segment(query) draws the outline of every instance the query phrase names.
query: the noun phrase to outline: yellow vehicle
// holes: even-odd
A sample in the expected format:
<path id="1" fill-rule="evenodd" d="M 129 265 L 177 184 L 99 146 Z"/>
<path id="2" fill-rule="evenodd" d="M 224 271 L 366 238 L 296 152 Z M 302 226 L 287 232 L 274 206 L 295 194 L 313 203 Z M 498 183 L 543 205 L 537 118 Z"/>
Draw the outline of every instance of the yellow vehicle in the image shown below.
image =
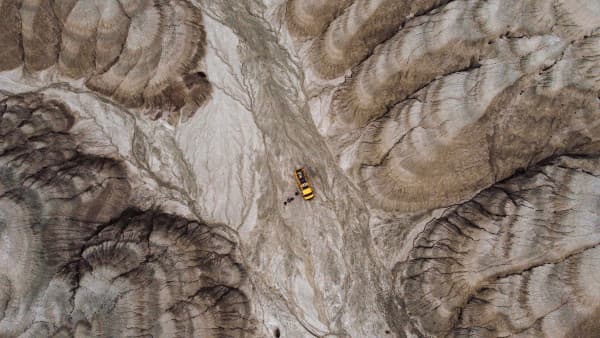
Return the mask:
<path id="1" fill-rule="evenodd" d="M 303 197 L 305 200 L 309 200 L 313 198 L 314 194 L 313 190 L 308 182 L 306 173 L 303 167 L 299 169 L 295 170 L 295 177 L 297 185 L 301 192 Z"/>

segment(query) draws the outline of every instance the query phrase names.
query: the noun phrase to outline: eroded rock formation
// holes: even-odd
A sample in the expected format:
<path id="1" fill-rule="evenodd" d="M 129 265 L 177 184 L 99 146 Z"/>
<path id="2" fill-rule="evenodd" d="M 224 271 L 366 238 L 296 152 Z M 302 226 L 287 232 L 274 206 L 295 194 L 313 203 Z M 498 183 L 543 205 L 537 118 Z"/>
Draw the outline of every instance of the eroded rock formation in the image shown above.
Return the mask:
<path id="1" fill-rule="evenodd" d="M 329 113 L 331 125 L 327 132 L 331 143 L 340 157 L 349 157 L 347 169 L 378 206 L 389 210 L 416 211 L 449 205 L 468 198 L 481 189 L 553 154 L 580 152 L 582 146 L 596 143 L 599 104 L 597 100 L 600 77 L 597 67 L 597 56 L 600 51 L 600 33 L 593 17 L 600 14 L 600 6 L 594 1 L 461 1 L 411 2 L 355 1 L 310 42 L 309 55 L 320 55 L 308 64 L 323 78 L 338 77 L 353 66 L 352 72 L 334 92 Z M 297 9 L 298 16 L 309 11 Z"/>
<path id="2" fill-rule="evenodd" d="M 106 0 L 0 0 L 0 161 L 0 337 L 596 337 L 598 329 L 600 231 L 597 207 L 600 201 L 600 3 L 596 0 Z M 309 202 L 296 195 L 293 170 L 304 166 L 316 196 Z"/>
<path id="3" fill-rule="evenodd" d="M 250 329 L 249 299 L 241 289 L 246 279 L 244 267 L 240 264 L 235 242 L 224 226 L 211 225 L 158 211 L 142 211 L 129 204 L 130 185 L 126 167 L 118 158 L 101 157 L 81 151 L 81 138 L 72 131 L 79 117 L 63 103 L 45 99 L 42 94 L 26 94 L 8 97 L 0 102 L 0 239 L 1 264 L 0 271 L 0 335 L 4 337 L 22 335 L 31 337 L 50 336 L 102 337 L 113 336 L 204 336 L 209 337 L 246 336 Z"/>
<path id="4" fill-rule="evenodd" d="M 149 115 L 162 115 L 165 110 L 177 114 L 184 113 L 186 120 L 210 94 L 210 86 L 204 72 L 198 72 L 199 62 L 205 52 L 205 35 L 200 10 L 187 0 L 160 1 L 146 0 L 133 1 L 109 0 L 92 1 L 84 0 L 49 1 L 45 0 L 3 0 L 0 4 L 4 18 L 0 24 L 0 41 L 3 47 L 0 70 L 9 70 L 23 64 L 25 72 L 34 73 L 55 66 L 60 73 L 74 79 L 83 79 L 89 88 L 110 97 L 128 107 L 144 107 Z M 178 115 L 170 118 L 176 121 Z"/>
<path id="5" fill-rule="evenodd" d="M 435 335 L 474 336 L 494 337 L 521 334 L 535 336 L 567 336 L 569 330 L 580 321 L 597 310 L 597 283 L 591 282 L 598 273 L 599 218 L 596 212 L 600 190 L 598 159 L 560 158 L 548 164 L 533 168 L 529 172 L 485 190 L 466 203 L 447 211 L 442 217 L 428 224 L 415 241 L 408 260 L 399 281 L 409 315 L 417 321 L 424 332 Z"/>
<path id="6" fill-rule="evenodd" d="M 598 239 L 596 207 L 598 197 L 597 174 L 600 129 L 600 57 L 600 4 L 596 1 L 487 1 L 467 0 L 445 1 L 355 1 L 287 3 L 286 23 L 307 70 L 309 95 L 319 113 L 313 115 L 343 169 L 368 197 L 377 225 L 398 229 L 371 230 L 400 240 L 376 239 L 385 244 L 380 253 L 391 264 L 398 296 L 416 335 L 469 337 L 528 336 L 543 337 L 592 336 L 590 327 L 578 329 L 580 322 L 597 315 L 597 284 L 587 279 L 595 275 Z M 441 207 L 445 210 L 422 226 L 419 216 Z M 395 245 L 399 247 L 396 258 L 385 251 Z"/>

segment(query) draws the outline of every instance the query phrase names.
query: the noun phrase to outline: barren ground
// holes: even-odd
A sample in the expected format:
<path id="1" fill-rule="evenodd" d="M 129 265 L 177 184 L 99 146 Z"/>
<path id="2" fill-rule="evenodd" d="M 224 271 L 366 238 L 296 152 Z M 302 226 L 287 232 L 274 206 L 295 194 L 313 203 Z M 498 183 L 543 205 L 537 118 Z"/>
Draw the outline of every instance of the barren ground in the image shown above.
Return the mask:
<path id="1" fill-rule="evenodd" d="M 0 127 L 0 337 L 594 337 L 598 335 L 600 258 L 600 3 L 595 0 L 205 0 L 0 0 Z M 295 195 L 294 168 L 305 167 L 316 196 L 309 202 Z"/>

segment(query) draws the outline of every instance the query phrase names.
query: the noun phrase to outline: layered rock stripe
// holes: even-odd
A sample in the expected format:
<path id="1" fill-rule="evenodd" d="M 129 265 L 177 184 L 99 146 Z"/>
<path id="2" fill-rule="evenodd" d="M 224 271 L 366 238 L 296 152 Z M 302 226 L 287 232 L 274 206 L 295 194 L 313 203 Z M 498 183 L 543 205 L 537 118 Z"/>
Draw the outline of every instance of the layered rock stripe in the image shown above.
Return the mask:
<path id="1" fill-rule="evenodd" d="M 171 112 L 170 121 L 177 121 L 180 115 L 185 119 L 189 118 L 210 94 L 210 85 L 205 76 L 199 76 L 199 63 L 205 52 L 205 34 L 200 10 L 188 0 L 157 1 L 149 0 L 71 0 L 57 1 L 35 0 L 2 0 L 0 4 L 4 18 L 0 24 L 0 42 L 3 48 L 0 71 L 13 69 L 23 64 L 25 72 L 34 73 L 51 68 L 72 79 L 83 79 L 87 87 L 131 108 L 145 108 L 145 112 L 153 117 L 167 115 L 164 111 Z"/>
<path id="2" fill-rule="evenodd" d="M 126 166 L 119 158 L 102 157 L 82 151 L 82 136 L 72 130 L 78 122 L 78 115 L 61 102 L 46 98 L 41 94 L 26 94 L 8 97 L 0 102 L 0 250 L 0 335 L 4 337 L 22 336 L 39 337 L 59 336 L 94 337 L 120 336 L 217 337 L 245 337 L 252 331 L 248 296 L 242 289 L 247 277 L 235 242 L 225 226 L 194 221 L 158 210 L 141 210 L 130 202 L 131 185 Z"/>

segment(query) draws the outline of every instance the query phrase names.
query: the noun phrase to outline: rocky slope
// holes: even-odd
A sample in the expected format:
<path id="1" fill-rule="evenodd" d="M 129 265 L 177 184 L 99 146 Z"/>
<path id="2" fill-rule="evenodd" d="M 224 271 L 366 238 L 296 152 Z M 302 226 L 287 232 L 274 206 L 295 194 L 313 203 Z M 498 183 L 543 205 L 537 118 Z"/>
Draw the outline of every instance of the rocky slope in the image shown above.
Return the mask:
<path id="1" fill-rule="evenodd" d="M 600 4 L 595 0 L 431 0 L 423 1 L 355 0 L 0 0 L 0 131 L 0 337 L 404 337 L 594 337 L 599 329 L 600 215 Z M 282 203 L 295 192 L 293 169 L 304 165 L 317 195 L 314 200 Z"/>

